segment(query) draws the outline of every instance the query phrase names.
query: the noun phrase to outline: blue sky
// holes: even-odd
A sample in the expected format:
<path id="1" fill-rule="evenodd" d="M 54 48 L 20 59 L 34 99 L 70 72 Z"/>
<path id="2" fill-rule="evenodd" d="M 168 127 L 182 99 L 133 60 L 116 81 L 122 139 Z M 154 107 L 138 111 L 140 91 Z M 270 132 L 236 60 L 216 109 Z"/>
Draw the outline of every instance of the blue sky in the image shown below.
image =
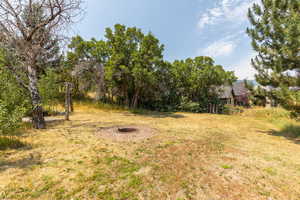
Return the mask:
<path id="1" fill-rule="evenodd" d="M 213 57 L 217 64 L 223 65 L 226 70 L 233 70 L 240 79 L 248 78 L 252 79 L 255 72 L 250 63 L 250 59 L 256 55 L 252 50 L 249 37 L 245 33 L 246 26 L 249 26 L 247 18 L 247 9 L 254 3 L 260 0 L 86 0 L 85 5 L 86 9 L 86 13 L 83 19 L 74 28 L 73 34 L 79 34 L 87 39 L 94 37 L 101 40 L 104 36 L 105 27 L 113 27 L 114 24 L 119 23 L 128 26 L 135 26 L 142 29 L 146 33 L 150 31 L 165 45 L 165 59 L 170 61 L 192 57 L 205 55 Z"/>

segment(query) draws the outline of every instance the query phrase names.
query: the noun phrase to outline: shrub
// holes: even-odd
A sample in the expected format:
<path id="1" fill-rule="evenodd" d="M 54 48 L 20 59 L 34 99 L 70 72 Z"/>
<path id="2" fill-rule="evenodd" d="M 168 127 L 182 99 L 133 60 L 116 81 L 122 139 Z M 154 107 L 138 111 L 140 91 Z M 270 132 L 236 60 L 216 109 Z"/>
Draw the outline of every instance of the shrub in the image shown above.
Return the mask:
<path id="1" fill-rule="evenodd" d="M 6 102 L 0 100 L 0 134 L 3 135 L 7 135 L 11 133 L 21 125 L 23 115 L 25 114 L 26 110 L 24 106 L 15 105 L 15 107 L 13 108 L 9 108 L 9 105 L 6 104 Z"/>
<path id="2" fill-rule="evenodd" d="M 42 103 L 44 107 L 49 113 L 53 112 L 55 113 L 54 107 L 59 104 L 63 102 L 64 102 L 64 82 L 60 81 L 60 79 L 59 75 L 56 71 L 52 69 L 48 69 L 41 77 L 39 81 L 39 91 L 41 95 L 42 99 Z"/>
<path id="3" fill-rule="evenodd" d="M 16 81 L 10 73 L 0 68 L 0 135 L 8 135 L 13 132 L 21 125 L 21 121 L 23 116 L 25 115 L 26 111 L 30 110 L 30 107 L 28 93 L 24 92 L 24 90 L 20 88 Z"/>
<path id="4" fill-rule="evenodd" d="M 202 111 L 201 110 L 199 103 L 194 102 L 190 102 L 191 101 L 187 102 L 182 102 L 180 106 L 179 107 L 180 110 L 183 111 L 190 112 L 194 112 L 198 113 Z"/>
<path id="5" fill-rule="evenodd" d="M 231 115 L 238 114 L 244 112 L 244 108 L 242 107 L 235 106 L 231 105 L 224 105 L 222 112 L 224 114 Z"/>

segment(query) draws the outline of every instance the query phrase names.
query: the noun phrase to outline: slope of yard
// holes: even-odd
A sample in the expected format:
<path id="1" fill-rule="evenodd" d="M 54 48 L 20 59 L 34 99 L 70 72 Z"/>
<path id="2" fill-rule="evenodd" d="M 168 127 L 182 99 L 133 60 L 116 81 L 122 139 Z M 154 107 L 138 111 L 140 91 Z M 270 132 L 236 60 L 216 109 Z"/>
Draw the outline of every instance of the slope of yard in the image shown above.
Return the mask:
<path id="1" fill-rule="evenodd" d="M 188 114 L 182 113 L 168 114 L 152 113 L 136 114 L 124 111 L 113 111 L 96 109 L 80 106 L 72 116 L 70 123 L 58 120 L 50 123 L 47 130 L 38 131 L 34 130 L 25 130 L 21 140 L 26 142 L 28 146 L 22 149 L 0 151 L 0 199 L 97 199 L 111 200 L 152 199 L 156 200 L 160 199 L 181 200 L 189 199 L 202 200 L 260 200 L 300 200 L 300 145 L 298 139 L 289 135 L 300 133 L 300 123 L 286 119 L 282 116 L 273 116 L 275 111 L 265 115 L 265 110 L 248 111 L 241 116 L 233 116 L 202 114 Z M 123 142 L 115 142 L 109 139 L 103 139 L 94 133 L 101 127 L 110 127 L 116 125 L 134 125 L 151 127 L 156 130 L 156 134 L 152 137 L 143 141 Z M 291 125 L 284 129 L 284 125 Z"/>

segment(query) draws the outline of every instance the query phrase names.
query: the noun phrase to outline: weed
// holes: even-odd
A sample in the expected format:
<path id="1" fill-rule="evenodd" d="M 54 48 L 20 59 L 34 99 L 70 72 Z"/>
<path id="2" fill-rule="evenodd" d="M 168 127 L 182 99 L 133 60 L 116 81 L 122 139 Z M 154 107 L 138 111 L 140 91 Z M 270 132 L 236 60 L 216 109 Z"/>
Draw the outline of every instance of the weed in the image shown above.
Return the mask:
<path id="1" fill-rule="evenodd" d="M 268 173 L 268 174 L 273 176 L 277 175 L 277 173 L 276 169 L 270 167 L 263 170 Z"/>
<path id="2" fill-rule="evenodd" d="M 141 167 L 137 164 L 124 158 L 119 157 L 115 156 L 111 157 L 106 157 L 105 160 L 106 164 L 111 165 L 115 164 L 114 166 L 117 171 L 121 174 L 126 176 L 133 173 L 134 172 L 138 171 L 140 168 Z"/>
<path id="3" fill-rule="evenodd" d="M 141 177 L 133 175 L 134 176 L 130 176 L 128 184 L 129 187 L 135 189 L 140 188 L 138 187 L 142 186 L 143 182 L 141 178 Z"/>
<path id="4" fill-rule="evenodd" d="M 113 190 L 108 188 L 105 188 L 105 191 L 102 192 L 98 192 L 97 195 L 98 198 L 108 200 L 115 200 L 115 198 L 113 196 Z"/>
<path id="5" fill-rule="evenodd" d="M 63 199 L 66 192 L 67 191 L 63 188 L 60 188 L 56 190 L 54 194 L 55 198 L 58 199 Z"/>
<path id="6" fill-rule="evenodd" d="M 233 169 L 233 166 L 229 165 L 222 165 L 221 167 L 224 169 Z"/>

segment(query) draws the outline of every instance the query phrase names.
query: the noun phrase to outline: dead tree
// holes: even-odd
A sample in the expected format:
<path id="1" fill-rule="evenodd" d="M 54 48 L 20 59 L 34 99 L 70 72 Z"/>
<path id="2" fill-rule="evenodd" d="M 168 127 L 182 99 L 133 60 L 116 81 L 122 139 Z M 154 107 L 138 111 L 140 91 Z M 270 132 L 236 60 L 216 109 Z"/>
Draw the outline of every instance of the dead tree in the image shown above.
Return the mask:
<path id="1" fill-rule="evenodd" d="M 53 43 L 53 37 L 56 42 L 62 39 L 63 31 L 66 30 L 66 26 L 70 25 L 73 21 L 81 12 L 80 6 L 83 0 L 0 0 L 0 50 L 3 50 L 5 55 L 5 59 L 0 61 L 5 67 L 11 71 L 20 85 L 22 87 L 28 91 L 31 97 L 32 109 L 32 119 L 34 127 L 38 129 L 42 129 L 45 128 L 45 122 L 43 114 L 43 109 L 41 105 L 41 97 L 38 90 L 38 80 L 40 67 L 39 62 L 45 55 Z"/>

